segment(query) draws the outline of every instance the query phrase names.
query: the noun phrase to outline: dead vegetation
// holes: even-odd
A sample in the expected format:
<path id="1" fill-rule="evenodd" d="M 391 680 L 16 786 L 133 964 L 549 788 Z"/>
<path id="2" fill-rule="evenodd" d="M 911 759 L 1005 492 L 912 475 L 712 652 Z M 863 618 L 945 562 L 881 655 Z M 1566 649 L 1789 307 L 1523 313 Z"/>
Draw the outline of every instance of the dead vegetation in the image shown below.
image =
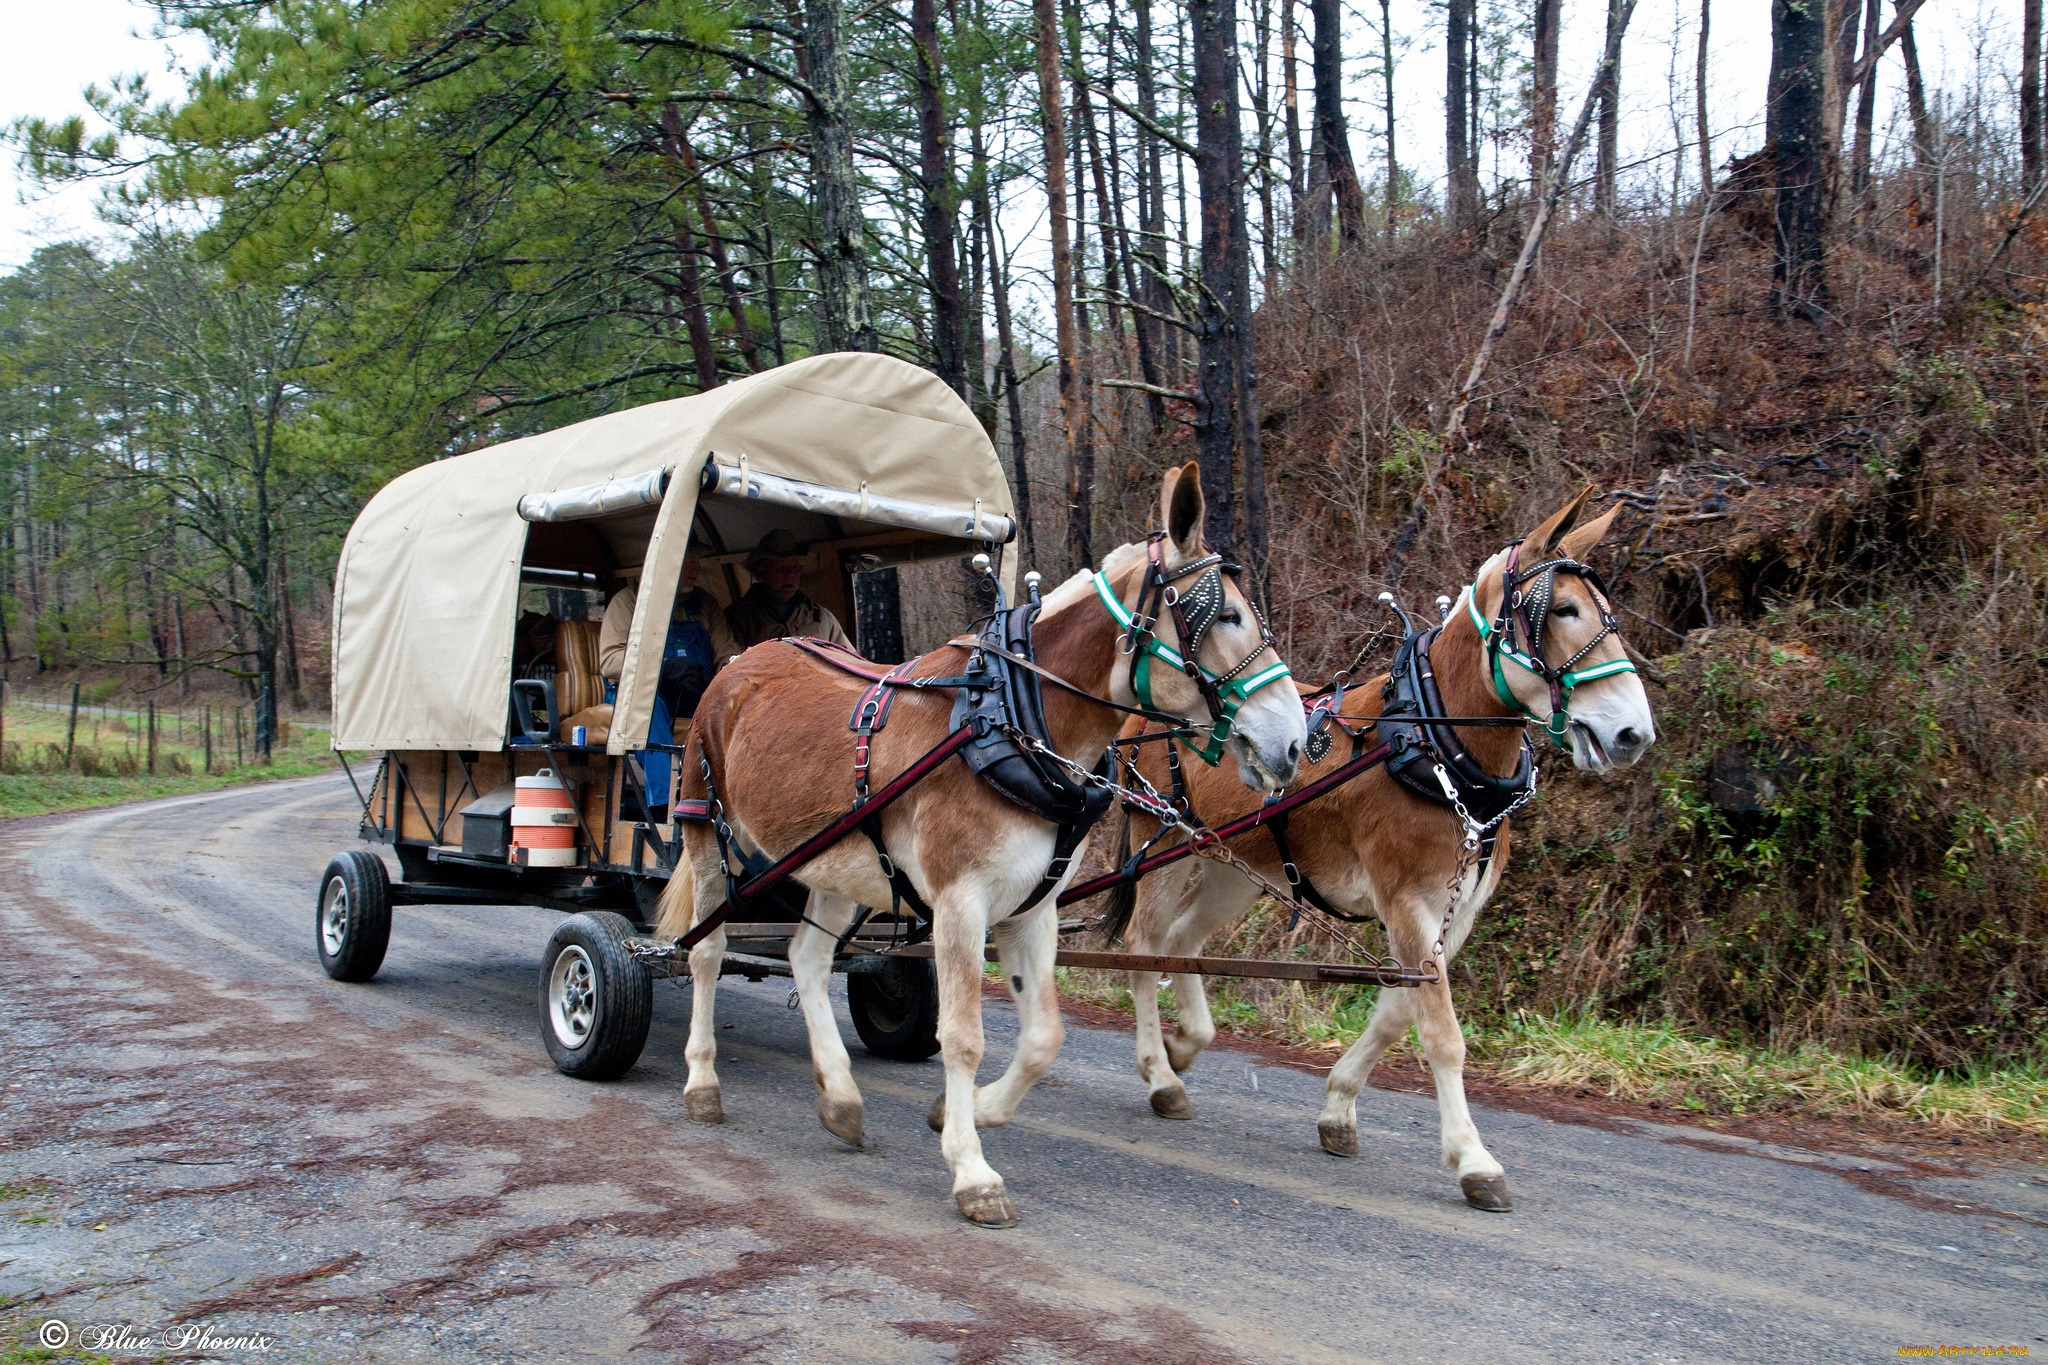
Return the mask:
<path id="1" fill-rule="evenodd" d="M 1691 307 L 1693 222 L 1569 227 L 1556 234 L 1470 420 L 1477 448 L 1447 455 L 1438 434 L 1458 367 L 1496 292 L 1489 255 L 1412 235 L 1402 249 L 1339 260 L 1262 310 L 1261 397 L 1275 512 L 1271 575 L 1276 627 L 1299 676 L 1328 677 L 1385 616 L 1373 598 L 1393 586 L 1412 610 L 1459 589 L 1477 562 L 1587 481 L 1625 508 L 1604 556 L 1631 644 L 1657 662 L 1660 742 L 1638 770 L 1601 782 L 1551 757 L 1540 802 L 1517 824 L 1513 870 L 1458 965 L 1461 1011 L 1487 1025 L 1521 1010 L 1685 1027 L 1750 1044 L 1896 1057 L 1930 1068 L 2035 1060 L 2048 1019 L 2048 847 L 2040 812 L 2048 784 L 2048 569 L 2038 536 L 2048 494 L 2042 401 L 2048 374 L 2048 308 L 2024 296 L 2048 264 L 2048 227 L 2031 222 L 2004 258 L 1999 287 L 1940 298 L 1928 267 L 1931 227 L 1902 212 L 1880 233 L 1846 234 L 1832 266 L 1838 313 L 1819 326 L 1769 314 L 1770 253 L 1740 213 L 1709 222 Z M 1243 1022 L 1307 1037 L 1354 1006 L 1251 983 Z M 1255 954 L 1332 951 L 1278 915 L 1257 917 L 1228 949 Z M 2012 216 L 1986 213 L 1980 240 L 1996 245 Z"/>

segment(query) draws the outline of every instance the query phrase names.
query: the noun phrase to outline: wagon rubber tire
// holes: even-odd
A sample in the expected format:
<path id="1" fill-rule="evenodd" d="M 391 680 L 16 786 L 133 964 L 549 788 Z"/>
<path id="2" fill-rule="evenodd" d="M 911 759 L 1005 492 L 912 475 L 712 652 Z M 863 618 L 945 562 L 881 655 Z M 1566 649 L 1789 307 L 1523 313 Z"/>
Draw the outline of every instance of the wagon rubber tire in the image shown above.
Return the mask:
<path id="1" fill-rule="evenodd" d="M 941 1050 L 938 1035 L 939 1005 L 935 965 L 931 959 L 897 958 L 882 972 L 851 972 L 847 979 L 849 1009 L 859 1038 L 869 1053 L 888 1059 L 910 1062 L 923 1061 Z"/>
<path id="2" fill-rule="evenodd" d="M 542 1036 L 556 1070 L 575 1079 L 598 1081 L 616 1079 L 632 1068 L 643 1049 L 652 1023 L 652 977 L 647 967 L 633 959 L 624 942 L 634 929 L 626 918 L 613 912 L 585 912 L 566 919 L 548 941 L 540 969 L 538 1003 Z"/>
<path id="3" fill-rule="evenodd" d="M 322 967 L 335 981 L 366 982 L 377 974 L 387 950 L 391 924 L 391 887 L 385 865 L 375 854 L 362 850 L 347 850 L 328 863 L 320 881 L 315 910 L 315 943 Z"/>

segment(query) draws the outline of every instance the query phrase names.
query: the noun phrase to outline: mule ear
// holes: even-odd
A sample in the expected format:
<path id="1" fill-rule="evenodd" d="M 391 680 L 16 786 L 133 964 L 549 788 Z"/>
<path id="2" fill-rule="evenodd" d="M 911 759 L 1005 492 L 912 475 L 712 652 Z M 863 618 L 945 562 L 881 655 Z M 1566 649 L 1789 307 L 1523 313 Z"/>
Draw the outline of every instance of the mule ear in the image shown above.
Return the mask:
<path id="1" fill-rule="evenodd" d="M 1522 561 L 1528 562 L 1555 557 L 1563 537 L 1571 530 L 1584 506 L 1593 493 L 1593 487 L 1589 484 L 1582 489 L 1571 502 L 1547 519 L 1528 535 Z"/>
<path id="2" fill-rule="evenodd" d="M 1171 542 L 1184 558 L 1197 558 L 1201 550 L 1205 504 L 1198 463 L 1191 461 L 1180 467 L 1168 470 L 1162 487 L 1161 500 L 1162 519 Z"/>
<path id="3" fill-rule="evenodd" d="M 1590 522 L 1577 525 L 1559 541 L 1558 552 L 1567 558 L 1583 561 L 1586 555 L 1603 540 L 1620 510 L 1620 504 L 1616 504 L 1604 514 Z"/>

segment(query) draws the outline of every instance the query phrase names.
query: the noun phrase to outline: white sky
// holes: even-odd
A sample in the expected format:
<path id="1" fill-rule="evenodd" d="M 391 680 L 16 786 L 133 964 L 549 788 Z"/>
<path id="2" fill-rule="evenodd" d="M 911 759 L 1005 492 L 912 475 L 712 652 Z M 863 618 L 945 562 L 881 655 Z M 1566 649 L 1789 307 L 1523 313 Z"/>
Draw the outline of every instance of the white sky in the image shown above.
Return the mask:
<path id="1" fill-rule="evenodd" d="M 0 46 L 0 124 L 31 114 L 54 118 L 85 109 L 80 92 L 88 84 L 135 72 L 147 73 L 159 98 L 183 88 L 183 73 L 205 58 L 190 38 L 175 45 L 153 36 L 154 10 L 130 0 L 6 0 L 9 42 Z M 1623 163 L 1671 143 L 1666 98 L 1675 42 L 1679 98 L 1689 110 L 1698 0 L 1640 0 L 1628 41 L 1623 79 Z M 1769 63 L 1769 0 L 1714 0 L 1710 81 L 1717 166 L 1760 143 L 1763 94 Z M 1394 0 L 1396 34 L 1410 35 L 1406 53 L 1397 56 L 1397 119 L 1402 163 L 1428 177 L 1441 176 L 1443 62 L 1440 10 L 1423 0 Z M 1969 80 L 1981 51 L 1994 70 L 2017 66 L 2018 5 L 1997 0 L 1930 0 L 1917 26 L 1929 85 L 1958 87 Z M 4 149 L 4 189 L 0 189 L 0 270 L 18 267 L 41 243 L 106 232 L 92 211 L 98 189 L 80 186 L 46 197 L 23 182 L 12 149 Z M 1352 0 L 1347 78 L 1355 155 L 1368 178 L 1380 160 L 1378 80 L 1367 64 L 1378 42 L 1365 25 L 1379 16 L 1377 0 Z M 1566 0 L 1559 136 L 1575 112 L 1598 54 L 1605 11 L 1603 0 Z M 1879 128 L 1902 81 L 1895 48 L 1880 77 Z M 1248 18 L 1254 0 L 1240 0 L 1240 10 Z"/>

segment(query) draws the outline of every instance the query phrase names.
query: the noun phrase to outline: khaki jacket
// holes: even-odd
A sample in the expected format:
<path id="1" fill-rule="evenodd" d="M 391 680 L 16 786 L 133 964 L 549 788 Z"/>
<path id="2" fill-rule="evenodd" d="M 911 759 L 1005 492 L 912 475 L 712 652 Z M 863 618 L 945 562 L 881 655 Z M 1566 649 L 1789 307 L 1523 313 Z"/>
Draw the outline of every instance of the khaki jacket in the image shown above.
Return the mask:
<path id="1" fill-rule="evenodd" d="M 637 601 L 635 590 L 629 586 L 615 594 L 607 604 L 599 635 L 599 671 L 607 680 L 618 681 L 622 675 L 623 663 Z M 708 631 L 717 666 L 727 662 L 744 648 L 727 627 L 725 616 L 718 609 L 715 601 L 700 588 L 678 595 L 672 614 L 676 620 L 695 620 Z"/>
<path id="2" fill-rule="evenodd" d="M 827 640 L 852 648 L 852 644 L 834 615 L 801 592 L 793 599 L 787 617 L 780 616 L 766 588 L 757 584 L 724 612 L 724 618 L 732 636 L 744 647 L 787 636 L 802 636 Z"/>

